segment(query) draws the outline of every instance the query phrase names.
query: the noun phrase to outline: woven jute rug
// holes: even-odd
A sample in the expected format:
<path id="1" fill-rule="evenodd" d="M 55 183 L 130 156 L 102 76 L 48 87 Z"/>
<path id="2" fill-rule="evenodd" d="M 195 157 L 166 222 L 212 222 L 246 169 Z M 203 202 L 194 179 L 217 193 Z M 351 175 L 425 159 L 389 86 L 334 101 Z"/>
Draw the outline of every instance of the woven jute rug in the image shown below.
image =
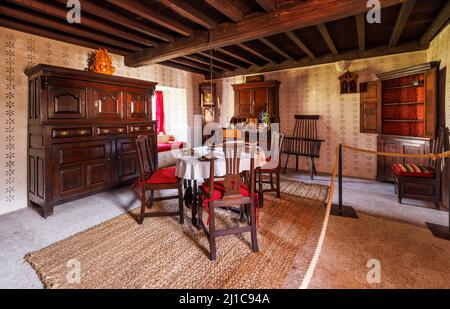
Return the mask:
<path id="1" fill-rule="evenodd" d="M 25 258 L 36 271 L 46 288 L 280 288 L 285 287 L 288 280 L 293 287 L 301 282 L 302 275 L 299 270 L 310 261 L 317 236 L 320 230 L 320 223 L 324 214 L 323 201 L 319 202 L 284 194 L 280 200 L 269 194 L 265 196 L 264 207 L 260 210 L 258 230 L 259 253 L 252 253 L 249 234 L 224 237 L 217 239 L 217 262 L 211 262 L 208 257 L 209 246 L 204 234 L 191 225 L 190 210 L 186 210 L 186 224 L 181 226 L 175 218 L 146 218 L 142 226 L 136 223 L 136 210 L 120 216 L 33 253 L 27 254 Z M 239 224 L 238 216 L 228 211 L 221 211 L 216 220 L 224 227 Z M 73 274 L 73 260 L 80 266 L 79 284 L 70 279 Z M 155 208 L 174 209 L 178 201 L 158 202 Z M 295 266 L 294 260 L 295 256 L 303 264 Z M 294 266 L 297 275 L 288 277 Z"/>
<path id="2" fill-rule="evenodd" d="M 326 200 L 329 190 L 329 186 L 317 184 L 308 183 L 297 181 L 291 181 L 282 179 L 280 183 L 280 191 L 287 194 L 307 199 L 324 202 Z"/>

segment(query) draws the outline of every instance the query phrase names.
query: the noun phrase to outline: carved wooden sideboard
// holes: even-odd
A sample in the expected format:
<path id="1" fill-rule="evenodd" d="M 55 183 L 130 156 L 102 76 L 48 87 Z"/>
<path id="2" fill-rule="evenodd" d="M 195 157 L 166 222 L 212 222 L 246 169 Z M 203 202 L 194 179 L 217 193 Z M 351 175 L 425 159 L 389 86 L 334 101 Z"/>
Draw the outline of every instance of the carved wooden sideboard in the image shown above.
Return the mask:
<path id="1" fill-rule="evenodd" d="M 55 205 L 109 189 L 127 184 L 137 179 L 139 171 L 135 144 L 135 138 L 139 133 L 151 136 L 156 148 L 155 122 L 151 118 L 151 98 L 157 83 L 121 77 L 105 75 L 45 65 L 39 65 L 26 71 L 29 79 L 28 130 L 28 194 L 30 206 L 41 206 L 44 218 L 51 215 Z M 154 153 L 155 163 L 158 155 Z"/>

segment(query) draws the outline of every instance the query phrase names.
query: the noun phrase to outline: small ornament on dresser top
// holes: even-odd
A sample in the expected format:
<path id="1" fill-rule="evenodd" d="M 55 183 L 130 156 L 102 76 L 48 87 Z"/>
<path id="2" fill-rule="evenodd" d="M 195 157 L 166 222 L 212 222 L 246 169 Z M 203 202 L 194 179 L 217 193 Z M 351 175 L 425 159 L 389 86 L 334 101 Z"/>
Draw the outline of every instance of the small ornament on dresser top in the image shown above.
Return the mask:
<path id="1" fill-rule="evenodd" d="M 97 51 L 90 54 L 90 57 L 87 71 L 99 73 L 104 74 L 111 75 L 115 73 L 116 69 L 112 64 L 112 58 L 109 54 L 107 50 L 103 48 L 99 48 Z"/>

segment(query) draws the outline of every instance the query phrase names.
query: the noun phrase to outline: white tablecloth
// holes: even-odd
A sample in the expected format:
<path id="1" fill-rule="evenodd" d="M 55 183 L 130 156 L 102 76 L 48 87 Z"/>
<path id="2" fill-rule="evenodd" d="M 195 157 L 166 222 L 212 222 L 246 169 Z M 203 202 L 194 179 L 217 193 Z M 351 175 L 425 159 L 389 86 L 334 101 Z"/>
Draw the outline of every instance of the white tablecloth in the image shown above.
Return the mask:
<path id="1" fill-rule="evenodd" d="M 176 176 L 189 180 L 202 180 L 210 178 L 210 161 L 199 161 L 200 157 L 209 153 L 208 147 L 199 147 L 194 149 L 196 153 L 192 156 L 188 151 L 182 151 L 177 158 L 176 169 Z M 226 172 L 226 165 L 224 159 L 223 148 L 215 148 L 215 157 L 217 158 L 214 163 L 216 177 L 225 176 Z M 250 153 L 246 151 L 241 152 L 240 165 L 240 172 L 250 170 Z M 254 162 L 255 168 L 263 166 L 266 162 L 266 157 L 264 151 L 257 149 Z"/>

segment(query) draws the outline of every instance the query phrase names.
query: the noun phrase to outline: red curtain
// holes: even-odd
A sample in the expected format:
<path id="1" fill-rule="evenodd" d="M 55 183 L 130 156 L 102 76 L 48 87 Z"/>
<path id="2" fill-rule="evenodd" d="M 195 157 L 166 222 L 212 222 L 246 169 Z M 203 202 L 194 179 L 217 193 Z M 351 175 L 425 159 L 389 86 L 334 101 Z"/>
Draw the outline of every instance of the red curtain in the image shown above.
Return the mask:
<path id="1" fill-rule="evenodd" d="M 157 125 L 157 135 L 161 132 L 165 134 L 164 121 L 164 107 L 163 92 L 161 91 L 155 91 L 156 109 L 155 113 L 156 117 Z"/>

